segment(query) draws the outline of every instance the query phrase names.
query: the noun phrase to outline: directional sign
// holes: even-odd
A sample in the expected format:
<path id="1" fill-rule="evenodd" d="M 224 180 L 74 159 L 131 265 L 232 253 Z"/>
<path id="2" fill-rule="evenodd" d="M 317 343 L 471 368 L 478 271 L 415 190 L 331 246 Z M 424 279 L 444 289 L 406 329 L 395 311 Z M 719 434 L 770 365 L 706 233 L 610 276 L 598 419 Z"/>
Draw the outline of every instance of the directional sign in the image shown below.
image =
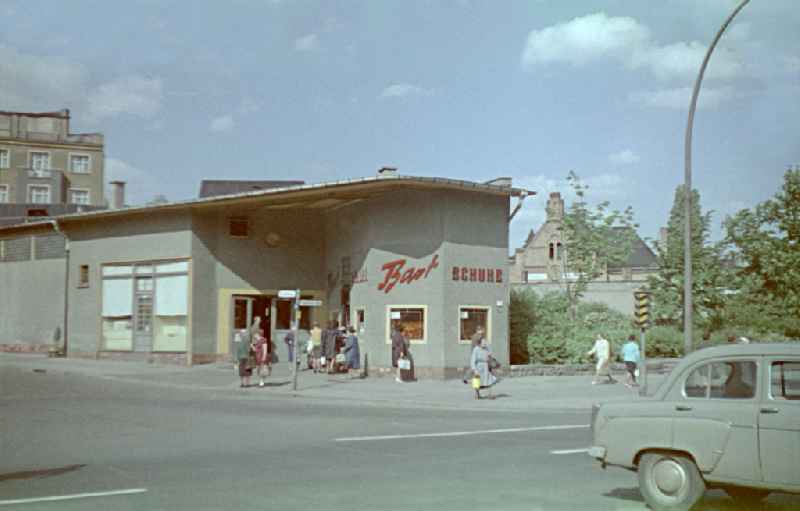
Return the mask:
<path id="1" fill-rule="evenodd" d="M 295 290 L 279 290 L 278 295 L 279 298 L 286 299 L 292 299 L 297 298 L 297 291 Z"/>
<path id="2" fill-rule="evenodd" d="M 317 307 L 322 306 L 322 300 L 305 299 L 301 299 L 300 301 L 299 299 L 299 306 L 304 307 Z"/>

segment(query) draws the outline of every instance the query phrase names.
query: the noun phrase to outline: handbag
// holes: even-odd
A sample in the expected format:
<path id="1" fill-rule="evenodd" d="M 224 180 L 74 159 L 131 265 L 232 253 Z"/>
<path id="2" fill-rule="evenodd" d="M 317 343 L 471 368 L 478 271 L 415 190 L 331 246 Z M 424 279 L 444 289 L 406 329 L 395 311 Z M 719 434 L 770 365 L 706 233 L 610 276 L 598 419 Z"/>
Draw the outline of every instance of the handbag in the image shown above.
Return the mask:
<path id="1" fill-rule="evenodd" d="M 489 357 L 488 364 L 489 369 L 492 371 L 499 369 L 502 365 L 493 357 Z"/>
<path id="2" fill-rule="evenodd" d="M 340 353 L 335 356 L 335 362 L 338 363 L 344 363 L 346 360 L 346 358 L 344 354 L 342 353 Z"/>
<path id="3" fill-rule="evenodd" d="M 402 370 L 410 370 L 411 368 L 411 364 L 410 360 L 406 358 L 403 358 L 398 360 L 398 368 Z"/>

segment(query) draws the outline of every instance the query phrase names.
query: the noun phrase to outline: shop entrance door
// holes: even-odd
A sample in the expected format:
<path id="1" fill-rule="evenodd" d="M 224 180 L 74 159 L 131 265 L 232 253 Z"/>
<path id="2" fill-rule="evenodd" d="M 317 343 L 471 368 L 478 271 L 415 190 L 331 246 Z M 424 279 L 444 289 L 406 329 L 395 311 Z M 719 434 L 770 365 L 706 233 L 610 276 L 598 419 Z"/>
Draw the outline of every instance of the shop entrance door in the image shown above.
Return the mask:
<path id="1" fill-rule="evenodd" d="M 261 317 L 261 328 L 263 335 L 271 341 L 270 315 L 270 306 L 271 302 L 270 297 L 263 295 L 234 295 L 232 299 L 233 301 L 233 311 L 232 324 L 229 353 L 233 353 L 233 339 L 236 333 L 240 331 L 249 329 L 253 324 L 256 317 Z"/>
<path id="2" fill-rule="evenodd" d="M 151 276 L 143 277 L 136 276 L 135 281 L 134 306 L 134 313 L 133 350 L 136 352 L 151 352 L 153 340 L 152 335 L 153 295 L 153 279 Z"/>

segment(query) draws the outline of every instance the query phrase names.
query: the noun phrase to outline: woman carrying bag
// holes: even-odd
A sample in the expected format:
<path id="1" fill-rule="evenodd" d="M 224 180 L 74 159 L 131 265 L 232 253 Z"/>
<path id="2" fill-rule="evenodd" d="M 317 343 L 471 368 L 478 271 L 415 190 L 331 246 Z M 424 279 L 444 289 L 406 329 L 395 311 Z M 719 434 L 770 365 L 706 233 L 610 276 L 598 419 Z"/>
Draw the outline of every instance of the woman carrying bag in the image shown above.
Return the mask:
<path id="1" fill-rule="evenodd" d="M 472 387 L 475 391 L 475 399 L 481 399 L 480 390 L 487 389 L 489 399 L 493 399 L 491 392 L 491 388 L 499 381 L 493 373 L 493 368 L 500 366 L 491 355 L 485 337 L 479 345 L 475 346 L 472 352 L 470 363 L 470 367 L 473 373 L 472 383 Z"/>

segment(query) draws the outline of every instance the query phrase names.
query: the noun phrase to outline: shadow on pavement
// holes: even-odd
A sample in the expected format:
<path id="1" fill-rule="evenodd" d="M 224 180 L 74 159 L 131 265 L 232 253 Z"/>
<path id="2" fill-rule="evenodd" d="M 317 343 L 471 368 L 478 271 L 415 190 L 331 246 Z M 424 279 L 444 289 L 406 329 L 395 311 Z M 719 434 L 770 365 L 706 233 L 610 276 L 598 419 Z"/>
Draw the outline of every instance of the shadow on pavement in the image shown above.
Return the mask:
<path id="1" fill-rule="evenodd" d="M 602 495 L 610 497 L 628 501 L 643 502 L 644 500 L 637 486 L 632 488 L 616 488 Z"/>
<path id="2" fill-rule="evenodd" d="M 0 482 L 17 479 L 28 479 L 50 477 L 60 475 L 81 469 L 87 465 L 84 464 L 76 464 L 55 468 L 34 470 L 17 472 L 0 474 Z"/>

